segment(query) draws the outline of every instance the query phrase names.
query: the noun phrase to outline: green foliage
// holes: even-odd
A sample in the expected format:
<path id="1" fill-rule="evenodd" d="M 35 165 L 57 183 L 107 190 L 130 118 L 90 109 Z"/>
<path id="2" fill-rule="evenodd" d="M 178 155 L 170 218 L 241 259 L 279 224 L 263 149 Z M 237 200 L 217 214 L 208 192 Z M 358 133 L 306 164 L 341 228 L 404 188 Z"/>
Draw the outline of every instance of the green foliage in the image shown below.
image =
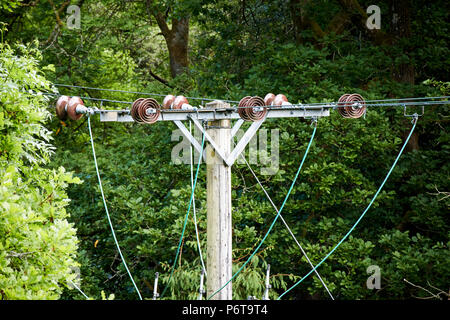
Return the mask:
<path id="1" fill-rule="evenodd" d="M 383 32 L 387 40 L 382 46 L 352 19 L 338 32 L 329 31 L 330 19 L 340 12 L 343 1 L 309 1 L 301 13 L 319 25 L 326 35 L 319 38 L 308 25 L 299 31 L 294 19 L 296 11 L 290 5 L 295 1 L 221 0 L 212 2 L 194 0 L 190 1 L 154 1 L 155 5 L 167 9 L 167 21 L 184 13 L 190 15 L 190 68 L 186 73 L 169 80 L 168 86 L 155 80 L 150 71 L 168 80 L 169 74 L 167 47 L 158 27 L 142 3 L 123 1 L 83 1 L 81 30 L 57 29 L 56 38 L 50 4 L 11 10 L 20 16 L 0 12 L 11 24 L 6 41 L 38 39 L 43 53 L 41 68 L 54 83 L 72 83 L 96 87 L 233 99 L 237 100 L 246 95 L 264 95 L 269 92 L 286 94 L 291 102 L 313 102 L 336 101 L 342 93 L 358 92 L 368 99 L 448 95 L 449 48 L 448 13 L 446 1 L 411 1 L 411 37 L 395 40 L 389 12 L 390 2 L 381 0 Z M 427 292 L 408 284 L 404 279 L 426 288 L 434 287 L 447 293 L 449 280 L 449 160 L 448 106 L 428 106 L 417 126 L 413 139 L 373 206 L 352 234 L 318 270 L 336 299 L 403 299 L 426 296 Z M 171 150 L 178 141 L 171 141 L 172 124 L 160 123 L 151 126 L 99 122 L 93 118 L 93 127 L 98 159 L 108 205 L 121 247 L 138 286 L 146 299 L 152 296 L 154 274 L 160 272 L 160 293 L 167 284 L 190 195 L 189 165 L 176 165 L 171 162 Z M 400 108 L 369 108 L 366 117 L 357 120 L 343 119 L 334 111 L 329 118 L 320 119 L 317 134 L 304 168 L 283 211 L 283 215 L 314 264 L 319 263 L 347 232 L 367 205 L 384 178 L 412 124 Z M 83 183 L 68 187 L 70 220 L 77 228 L 82 279 L 81 287 L 89 296 L 107 298 L 101 292 L 113 292 L 118 299 L 137 299 L 136 294 L 114 246 L 99 192 L 85 123 L 52 121 L 47 127 L 55 133 L 56 156 L 50 166 L 60 175 L 59 166 L 70 168 Z M 274 299 L 312 269 L 283 225 L 278 221 L 263 247 L 233 283 L 233 298 L 261 297 L 264 289 L 265 267 L 270 263 L 272 272 L 270 298 Z M 233 169 L 233 272 L 239 269 L 265 234 L 276 214 L 244 164 L 234 164 Z M 265 121 L 265 129 L 280 128 L 280 169 L 275 175 L 260 177 L 276 205 L 281 205 L 312 132 L 309 121 L 293 119 L 278 119 Z M 10 116 L 0 112 L 0 131 L 8 125 L 8 139 L 1 139 L 1 163 L 42 161 L 50 156 L 49 140 L 41 139 L 39 143 L 28 143 L 38 132 L 49 138 L 49 132 L 20 121 L 10 124 Z M 196 299 L 201 267 L 191 212 L 177 267 L 164 299 Z M 206 248 L 206 211 L 205 168 L 201 165 L 196 194 L 196 205 L 203 256 Z M 285 297 L 291 299 L 329 299 L 328 295 L 318 278 L 313 274 Z M 132 101 L 139 95 L 90 90 L 61 88 L 60 93 Z M 28 121 L 41 117 L 41 108 L 23 111 L 20 106 L 47 100 L 37 93 L 18 104 L 8 102 L 6 106 Z M 381 267 L 381 291 L 366 288 L 367 268 L 370 264 Z M 394 73 L 406 64 L 414 68 L 414 82 L 399 82 Z M 62 299 L 84 299 L 76 290 L 65 290 Z M 25 66 L 15 70 L 35 85 L 34 77 Z M 21 185 L 16 173 L 8 171 L 12 181 L 8 191 Z M 103 108 L 125 108 L 122 104 L 103 103 Z M 367 1 L 358 1 L 362 7 L 370 5 Z M 64 199 L 63 183 L 58 191 Z M 98 103 L 86 102 L 87 105 L 101 107 Z M 37 24 L 42 28 L 38 34 L 34 31 Z"/>
<path id="2" fill-rule="evenodd" d="M 1 76 L 0 93 L 0 280 L 0 295 L 2 299 L 58 299 L 68 281 L 75 278 L 74 267 L 78 266 L 76 260 L 77 240 L 73 224 L 68 222 L 69 215 L 65 209 L 70 201 L 67 197 L 66 190 L 69 184 L 80 183 L 79 179 L 66 172 L 63 167 L 52 169 L 45 167 L 55 149 L 50 143 L 51 133 L 44 125 L 51 116 L 47 109 L 48 98 L 41 93 L 53 89 L 37 67 L 40 56 L 36 50 L 25 46 L 18 46 L 16 52 L 7 45 L 1 44 L 0 49 L 0 72 Z"/>

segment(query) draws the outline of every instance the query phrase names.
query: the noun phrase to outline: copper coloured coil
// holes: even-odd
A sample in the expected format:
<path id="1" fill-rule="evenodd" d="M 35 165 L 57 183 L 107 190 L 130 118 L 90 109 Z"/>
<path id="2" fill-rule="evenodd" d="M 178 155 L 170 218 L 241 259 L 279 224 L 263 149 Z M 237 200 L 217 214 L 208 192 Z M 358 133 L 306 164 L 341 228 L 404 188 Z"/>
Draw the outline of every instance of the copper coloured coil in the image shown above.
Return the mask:
<path id="1" fill-rule="evenodd" d="M 338 107 L 337 109 L 340 115 L 345 118 L 350 118 L 350 117 L 345 109 L 345 104 L 347 100 L 347 98 L 351 95 L 349 94 L 345 94 L 341 96 L 338 101 Z"/>
<path id="2" fill-rule="evenodd" d="M 344 109 L 350 118 L 359 118 L 364 115 L 364 114 L 366 110 L 365 101 L 361 95 L 357 94 L 352 94 L 347 97 Z"/>
<path id="3" fill-rule="evenodd" d="M 143 123 L 143 121 L 139 116 L 138 109 L 141 102 L 145 100 L 144 98 L 139 98 L 133 102 L 130 113 L 133 120 L 139 123 Z"/>
<path id="4" fill-rule="evenodd" d="M 251 120 L 247 115 L 245 111 L 245 108 L 247 101 L 251 99 L 253 97 L 249 96 L 245 96 L 247 97 L 242 98 L 239 103 L 238 108 L 238 113 L 241 118 L 246 121 L 251 121 Z"/>
<path id="5" fill-rule="evenodd" d="M 174 99 L 173 104 L 173 109 L 181 109 L 182 105 L 184 104 L 188 104 L 188 101 L 186 97 L 182 96 L 178 96 Z"/>
<path id="6" fill-rule="evenodd" d="M 263 100 L 261 97 L 255 96 L 248 100 L 247 100 L 246 105 L 248 108 L 243 109 L 247 113 L 246 114 L 251 121 L 257 121 L 261 120 L 265 117 L 267 113 L 267 109 L 265 106 L 264 98 Z M 262 110 L 254 110 L 258 107 L 263 107 Z"/>
<path id="7" fill-rule="evenodd" d="M 66 112 L 65 108 L 67 104 L 70 99 L 70 97 L 64 95 L 60 97 L 59 98 L 56 103 L 56 113 L 57 117 L 61 120 L 66 120 L 68 115 L 67 114 L 67 110 Z"/>
<path id="8" fill-rule="evenodd" d="M 140 102 L 138 108 L 137 106 L 137 111 L 138 115 L 142 122 L 149 124 L 155 123 L 158 119 L 160 114 L 160 107 L 158 103 L 155 99 L 151 98 L 147 98 Z M 147 113 L 147 110 L 151 110 L 155 112 L 152 113 Z"/>
<path id="9" fill-rule="evenodd" d="M 84 105 L 84 103 L 80 97 L 75 96 L 71 98 L 70 98 L 67 104 L 67 115 L 68 115 L 70 119 L 75 120 L 75 121 L 80 119 L 83 115 L 84 114 L 77 114 L 76 111 L 76 107 L 79 105 Z"/>
<path id="10" fill-rule="evenodd" d="M 283 102 L 288 102 L 288 100 L 286 96 L 282 94 L 277 94 L 274 99 L 273 101 L 273 105 L 276 106 L 282 106 Z"/>
<path id="11" fill-rule="evenodd" d="M 275 99 L 275 95 L 273 93 L 269 93 L 265 96 L 264 101 L 266 106 L 270 106 L 274 100 Z"/>
<path id="12" fill-rule="evenodd" d="M 164 98 L 162 108 L 165 109 L 170 109 L 175 99 L 175 96 L 171 95 L 168 95 Z"/>

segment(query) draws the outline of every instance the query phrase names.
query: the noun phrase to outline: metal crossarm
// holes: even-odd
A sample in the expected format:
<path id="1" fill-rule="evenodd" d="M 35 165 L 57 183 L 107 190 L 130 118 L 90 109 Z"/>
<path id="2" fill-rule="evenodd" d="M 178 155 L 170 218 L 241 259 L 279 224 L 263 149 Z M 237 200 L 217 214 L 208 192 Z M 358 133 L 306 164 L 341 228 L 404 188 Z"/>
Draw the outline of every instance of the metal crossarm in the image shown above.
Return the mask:
<path id="1" fill-rule="evenodd" d="M 241 119 L 236 109 L 237 108 L 222 108 L 218 109 L 202 108 L 195 110 L 161 110 L 161 113 L 157 121 L 185 121 L 190 119 L 211 121 L 229 119 Z M 294 106 L 275 108 L 268 110 L 266 118 L 301 118 L 322 117 L 329 116 L 332 105 L 323 105 L 302 107 L 300 106 Z M 134 122 L 129 110 L 98 110 L 101 122 Z"/>

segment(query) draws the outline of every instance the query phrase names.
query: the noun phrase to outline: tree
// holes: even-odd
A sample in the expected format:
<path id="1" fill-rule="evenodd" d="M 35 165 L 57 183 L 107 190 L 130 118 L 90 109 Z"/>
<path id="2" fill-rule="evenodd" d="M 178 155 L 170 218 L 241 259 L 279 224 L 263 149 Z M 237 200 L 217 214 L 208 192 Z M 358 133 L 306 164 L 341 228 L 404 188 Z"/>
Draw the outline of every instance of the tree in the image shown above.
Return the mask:
<path id="1" fill-rule="evenodd" d="M 69 203 L 65 189 L 72 183 L 80 183 L 79 179 L 75 178 L 62 167 L 50 170 L 47 165 L 54 148 L 50 143 L 51 133 L 45 126 L 45 122 L 51 117 L 46 108 L 49 100 L 41 91 L 53 91 L 51 85 L 43 76 L 38 67 L 39 53 L 34 49 L 21 45 L 17 46 L 17 53 L 6 44 L 0 44 L 0 186 L 0 299 L 57 299 L 69 281 L 75 281 L 76 274 L 74 270 L 78 265 L 76 261 L 77 245 L 78 241 L 72 224 L 68 222 L 69 215 L 65 208 Z"/>
<path id="2" fill-rule="evenodd" d="M 166 21 L 171 10 L 170 6 L 164 7 L 161 3 L 157 3 L 153 0 L 146 0 L 146 8 L 150 15 L 154 17 L 166 42 L 169 53 L 170 65 L 170 71 L 173 78 L 186 71 L 189 65 L 188 53 L 189 35 L 189 18 L 186 12 L 182 12 L 180 16 L 172 12 L 171 17 L 172 26 L 170 29 Z"/>

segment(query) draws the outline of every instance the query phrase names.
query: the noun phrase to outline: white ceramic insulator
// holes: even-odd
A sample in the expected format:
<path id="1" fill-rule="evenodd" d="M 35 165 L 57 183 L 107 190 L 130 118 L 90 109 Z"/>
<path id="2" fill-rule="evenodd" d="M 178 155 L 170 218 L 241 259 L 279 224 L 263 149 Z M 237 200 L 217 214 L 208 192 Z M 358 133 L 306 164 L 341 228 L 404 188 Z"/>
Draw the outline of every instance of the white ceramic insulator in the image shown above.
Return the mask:
<path id="1" fill-rule="evenodd" d="M 183 105 L 182 103 L 181 110 L 193 110 L 194 108 L 194 107 L 188 104 L 184 103 Z"/>
<path id="2" fill-rule="evenodd" d="M 84 105 L 78 104 L 75 110 L 77 114 L 83 114 L 87 113 L 88 109 Z"/>

